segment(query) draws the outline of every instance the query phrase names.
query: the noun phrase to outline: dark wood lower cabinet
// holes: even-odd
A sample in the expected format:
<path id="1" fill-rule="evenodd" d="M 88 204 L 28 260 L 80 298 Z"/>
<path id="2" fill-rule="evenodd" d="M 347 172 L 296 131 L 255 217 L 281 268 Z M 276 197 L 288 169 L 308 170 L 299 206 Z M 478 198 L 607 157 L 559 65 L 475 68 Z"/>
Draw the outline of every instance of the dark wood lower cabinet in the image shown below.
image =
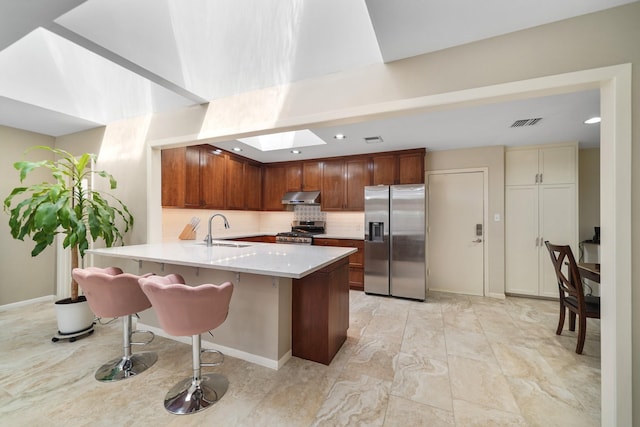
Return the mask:
<path id="1" fill-rule="evenodd" d="M 346 339 L 349 322 L 349 281 L 348 258 L 344 258 L 324 268 L 301 279 L 293 279 L 292 288 L 292 355 L 298 357 L 328 365 L 339 350 Z"/>
<path id="2" fill-rule="evenodd" d="M 364 291 L 364 240 L 344 239 L 322 238 L 314 238 L 313 245 L 324 246 L 351 247 L 357 248 L 359 251 L 349 256 L 349 281 L 350 289 Z"/>

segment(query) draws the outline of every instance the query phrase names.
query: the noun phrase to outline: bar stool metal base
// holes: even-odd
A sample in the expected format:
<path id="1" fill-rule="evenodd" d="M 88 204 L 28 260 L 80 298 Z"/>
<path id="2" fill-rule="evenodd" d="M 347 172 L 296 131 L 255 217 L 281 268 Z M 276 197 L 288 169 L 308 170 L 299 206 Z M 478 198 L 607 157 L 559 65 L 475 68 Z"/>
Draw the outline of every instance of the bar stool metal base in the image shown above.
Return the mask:
<path id="1" fill-rule="evenodd" d="M 181 381 L 172 387 L 165 397 L 164 406 L 168 412 L 179 415 L 195 413 L 205 409 L 214 404 L 223 397 L 227 390 L 229 385 L 227 378 L 219 374 L 207 374 L 202 376 L 199 381 L 193 378 L 189 378 Z"/>
<path id="2" fill-rule="evenodd" d="M 153 365 L 157 360 L 157 354 L 153 352 L 144 352 L 142 353 L 137 353 L 127 358 L 125 357 L 114 359 L 101 366 L 95 373 L 95 379 L 104 382 L 110 382 L 122 380 L 134 376 L 143 372 Z"/>

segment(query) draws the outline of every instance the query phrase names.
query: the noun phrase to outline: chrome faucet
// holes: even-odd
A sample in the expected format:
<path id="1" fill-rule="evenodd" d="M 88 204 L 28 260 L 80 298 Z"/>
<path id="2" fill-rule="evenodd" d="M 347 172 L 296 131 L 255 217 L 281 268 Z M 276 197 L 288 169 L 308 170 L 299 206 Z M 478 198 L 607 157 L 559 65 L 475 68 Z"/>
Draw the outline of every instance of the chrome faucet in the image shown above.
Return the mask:
<path id="1" fill-rule="evenodd" d="M 222 217 L 224 221 L 224 225 L 225 229 L 229 229 L 231 227 L 230 226 L 227 219 L 224 215 L 217 213 L 219 214 L 214 214 L 209 218 L 208 223 L 208 234 L 205 238 L 206 246 L 211 247 L 209 246 L 213 246 L 212 240 L 212 231 L 211 227 L 213 218 L 217 216 L 218 216 Z"/>

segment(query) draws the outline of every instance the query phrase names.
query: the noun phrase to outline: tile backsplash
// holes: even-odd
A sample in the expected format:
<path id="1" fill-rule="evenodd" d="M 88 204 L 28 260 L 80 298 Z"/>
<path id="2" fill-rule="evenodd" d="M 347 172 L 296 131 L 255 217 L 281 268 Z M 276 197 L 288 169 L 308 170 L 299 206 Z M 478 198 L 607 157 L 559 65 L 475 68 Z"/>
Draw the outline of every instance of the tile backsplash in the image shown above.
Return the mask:
<path id="1" fill-rule="evenodd" d="M 326 212 L 322 212 L 320 205 L 295 205 L 294 208 L 294 220 L 303 221 L 326 221 L 327 216 Z"/>
<path id="2" fill-rule="evenodd" d="M 200 223 L 196 233 L 196 239 L 203 240 L 207 232 L 207 219 L 214 213 L 224 213 L 232 227 L 224 230 L 223 223 L 219 218 L 215 218 L 212 224 L 212 235 L 216 238 L 256 233 L 270 234 L 274 235 L 279 232 L 290 231 L 292 220 L 321 220 L 326 221 L 326 234 L 348 238 L 362 238 L 364 234 L 364 212 L 322 212 L 319 206 L 295 206 L 294 211 L 269 212 L 251 211 L 211 211 L 199 209 L 185 209 L 165 208 L 162 212 L 162 241 L 177 241 L 179 234 L 192 217 L 200 218 Z"/>

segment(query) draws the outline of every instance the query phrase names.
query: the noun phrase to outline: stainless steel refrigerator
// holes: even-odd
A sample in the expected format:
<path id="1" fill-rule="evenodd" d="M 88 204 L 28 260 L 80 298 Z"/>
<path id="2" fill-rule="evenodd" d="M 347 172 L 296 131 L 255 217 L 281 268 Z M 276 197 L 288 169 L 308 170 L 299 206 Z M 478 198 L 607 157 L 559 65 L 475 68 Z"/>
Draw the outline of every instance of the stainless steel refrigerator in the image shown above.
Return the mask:
<path id="1" fill-rule="evenodd" d="M 364 289 L 366 293 L 392 296 L 420 300 L 424 300 L 426 296 L 425 222 L 425 186 L 421 184 L 409 184 L 405 185 L 379 186 L 365 186 L 365 235 L 364 248 L 365 264 Z"/>

